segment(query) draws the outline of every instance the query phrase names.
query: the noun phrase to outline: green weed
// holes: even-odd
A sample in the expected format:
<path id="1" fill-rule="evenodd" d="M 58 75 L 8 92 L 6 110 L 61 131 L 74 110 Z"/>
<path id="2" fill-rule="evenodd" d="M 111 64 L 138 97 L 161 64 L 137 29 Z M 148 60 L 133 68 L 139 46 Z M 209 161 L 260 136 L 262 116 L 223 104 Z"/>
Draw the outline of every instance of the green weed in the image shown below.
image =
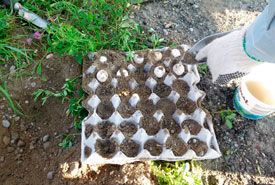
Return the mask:
<path id="1" fill-rule="evenodd" d="M 42 105 L 44 105 L 50 97 L 62 98 L 61 99 L 62 103 L 64 103 L 64 101 L 67 101 L 69 105 L 67 111 L 66 110 L 67 115 L 71 115 L 73 117 L 74 121 L 74 128 L 77 130 L 81 130 L 81 123 L 84 118 L 88 116 L 88 111 L 82 106 L 82 102 L 85 98 L 86 94 L 85 93 L 82 89 L 78 90 L 76 96 L 76 83 L 78 82 L 79 78 L 75 78 L 71 80 L 66 80 L 65 84 L 62 86 L 61 91 L 52 92 L 52 91 L 41 89 L 39 89 L 33 93 L 34 97 L 34 101 L 38 101 L 40 98 L 42 101 Z M 63 134 L 63 140 L 60 144 L 63 148 L 67 148 L 72 146 L 73 141 L 76 134 L 71 134 L 69 135 Z"/>
<path id="2" fill-rule="evenodd" d="M 72 134 L 62 134 L 56 137 L 56 138 L 60 138 L 62 137 L 63 139 L 61 143 L 59 143 L 59 146 L 63 148 L 63 149 L 70 148 L 71 148 L 75 140 L 75 138 L 77 135 L 81 135 L 78 133 L 74 133 Z"/>
<path id="3" fill-rule="evenodd" d="M 198 169 L 197 164 L 195 161 L 188 162 L 182 161 L 170 162 L 156 161 L 152 161 L 151 164 L 151 168 L 154 173 L 157 177 L 158 179 L 158 183 L 161 185 L 201 185 L 202 183 L 201 179 L 200 178 L 201 175 Z"/>
<path id="4" fill-rule="evenodd" d="M 197 67 L 200 73 L 204 75 L 206 75 L 207 70 L 208 66 L 209 65 L 205 64 L 203 65 L 197 65 Z"/>
<path id="5" fill-rule="evenodd" d="M 226 110 L 222 110 L 217 112 L 213 112 L 216 114 L 220 114 L 223 122 L 224 120 L 225 122 L 225 123 L 230 130 L 232 127 L 232 122 L 235 118 L 236 116 L 235 112 L 237 111 L 235 110 L 230 110 L 229 108 Z"/>

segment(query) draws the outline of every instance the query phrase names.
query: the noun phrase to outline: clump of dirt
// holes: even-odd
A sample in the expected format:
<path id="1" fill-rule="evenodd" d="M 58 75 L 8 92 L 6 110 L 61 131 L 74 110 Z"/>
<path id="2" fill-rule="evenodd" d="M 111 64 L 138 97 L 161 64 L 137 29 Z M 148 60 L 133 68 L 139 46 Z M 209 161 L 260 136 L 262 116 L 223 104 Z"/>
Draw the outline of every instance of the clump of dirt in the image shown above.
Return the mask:
<path id="1" fill-rule="evenodd" d="M 148 139 L 144 145 L 144 149 L 148 150 L 152 156 L 159 156 L 162 152 L 163 148 L 162 144 L 159 143 L 152 139 L 149 139 L 149 141 Z"/>
<path id="2" fill-rule="evenodd" d="M 173 80 L 173 84 L 172 86 L 173 90 L 174 90 L 179 93 L 181 97 L 187 97 L 188 93 L 190 89 L 189 85 L 183 80 L 175 80 L 174 82 Z"/>
<path id="3" fill-rule="evenodd" d="M 140 150 L 140 145 L 133 141 L 134 140 L 128 139 L 124 139 L 122 143 L 120 145 L 120 150 L 128 157 L 136 157 L 138 154 Z"/>
<path id="4" fill-rule="evenodd" d="M 177 123 L 176 122 L 174 119 L 170 118 L 165 118 L 162 122 L 162 129 L 166 129 L 164 128 L 168 129 L 168 130 L 171 136 L 172 135 L 178 135 L 181 131 L 182 130 L 179 124 Z"/>
<path id="5" fill-rule="evenodd" d="M 148 99 L 142 99 L 141 100 L 139 103 L 138 101 L 137 108 L 138 109 L 142 112 L 143 115 L 148 115 L 152 116 L 156 111 L 156 107 L 153 103 L 153 101 Z"/>
<path id="6" fill-rule="evenodd" d="M 93 130 L 93 126 L 89 124 L 87 126 L 86 124 L 85 133 L 86 138 L 87 138 L 92 134 Z"/>
<path id="7" fill-rule="evenodd" d="M 110 138 L 110 137 L 113 133 L 115 131 L 116 127 L 114 123 L 109 123 L 111 122 L 103 121 L 105 122 L 98 123 L 96 126 L 95 130 L 99 135 L 102 139 L 106 139 Z"/>
<path id="8" fill-rule="evenodd" d="M 85 146 L 84 150 L 84 154 L 87 159 L 91 154 L 92 152 L 92 149 L 90 147 L 86 146 Z"/>
<path id="9" fill-rule="evenodd" d="M 97 110 L 98 111 L 96 111 L 99 116 L 103 119 L 107 119 L 112 115 L 115 110 L 113 106 L 111 101 L 107 100 L 102 100 L 100 104 L 98 105 Z"/>
<path id="10" fill-rule="evenodd" d="M 173 117 L 171 116 L 175 113 L 176 109 L 176 105 L 170 100 L 166 98 L 162 99 L 160 99 L 157 103 L 156 108 L 157 106 L 157 110 L 162 110 L 162 113 L 167 117 Z"/>
<path id="11" fill-rule="evenodd" d="M 197 64 L 198 62 L 195 58 L 196 56 L 192 53 L 187 51 L 186 53 L 185 51 L 185 54 L 184 58 L 183 63 L 190 64 Z"/>
<path id="12" fill-rule="evenodd" d="M 187 144 L 180 138 L 176 137 L 174 137 L 170 136 L 167 140 L 166 143 L 166 147 L 167 149 L 171 149 L 174 155 L 177 156 L 181 156 L 185 154 L 188 150 Z"/>
<path id="13" fill-rule="evenodd" d="M 182 124 L 182 128 L 184 129 L 188 129 L 188 131 L 189 131 L 191 135 L 196 135 L 200 132 L 202 127 L 199 123 L 194 120 L 188 119 L 190 120 L 185 120 Z"/>
<path id="14" fill-rule="evenodd" d="M 186 114 L 192 114 L 196 109 L 196 103 L 191 100 L 188 98 L 184 97 L 180 97 L 176 104 L 177 108 L 182 111 Z"/>
<path id="15" fill-rule="evenodd" d="M 132 107 L 128 101 L 125 101 L 121 102 L 118 108 L 118 112 L 120 113 L 123 118 L 128 118 L 132 116 L 137 110 L 136 108 Z"/>
<path id="16" fill-rule="evenodd" d="M 110 85 L 105 86 L 101 85 L 98 87 L 97 86 L 96 92 L 95 92 L 97 96 L 101 99 L 110 99 L 111 97 L 114 93 L 114 88 L 113 86 L 109 84 Z"/>
<path id="17" fill-rule="evenodd" d="M 157 134 L 161 127 L 161 123 L 158 122 L 155 117 L 151 116 L 146 116 L 142 117 L 140 124 L 140 127 L 145 129 L 146 133 L 149 135 L 153 135 Z"/>
<path id="18" fill-rule="evenodd" d="M 117 152 L 118 148 L 118 144 L 116 140 L 114 139 L 110 139 L 112 140 L 108 139 L 103 140 L 101 139 L 97 139 L 95 145 L 95 151 L 100 155 L 105 158 L 112 158 Z"/>
<path id="19" fill-rule="evenodd" d="M 190 148 L 191 149 L 195 152 L 197 156 L 201 157 L 205 155 L 208 149 L 207 144 L 203 142 L 198 139 L 194 138 L 193 138 L 188 141 L 188 145 Z"/>
<path id="20" fill-rule="evenodd" d="M 169 94 L 170 94 L 172 90 L 171 87 L 170 87 L 163 83 L 158 83 L 154 88 L 153 92 L 156 94 L 161 98 L 163 98 L 169 96 Z"/>
<path id="21" fill-rule="evenodd" d="M 128 138 L 132 137 L 137 131 L 137 128 L 135 124 L 134 123 L 126 122 L 122 122 L 119 126 L 119 130 L 122 132 L 125 137 L 130 137 Z"/>

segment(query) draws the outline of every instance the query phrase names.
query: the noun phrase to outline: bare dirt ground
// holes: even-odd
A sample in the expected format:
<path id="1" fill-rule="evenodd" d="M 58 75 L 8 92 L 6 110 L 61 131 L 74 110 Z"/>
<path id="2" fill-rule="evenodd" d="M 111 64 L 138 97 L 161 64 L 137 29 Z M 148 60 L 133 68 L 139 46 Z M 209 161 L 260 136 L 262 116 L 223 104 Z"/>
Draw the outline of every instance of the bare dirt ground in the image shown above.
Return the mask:
<path id="1" fill-rule="evenodd" d="M 139 162 L 121 166 L 115 165 L 93 166 L 87 166 L 79 162 L 80 156 L 80 137 L 76 137 L 76 144 L 70 149 L 63 150 L 57 145 L 61 140 L 55 137 L 62 133 L 72 133 L 72 119 L 66 116 L 67 103 L 60 104 L 60 100 L 50 99 L 45 106 L 41 106 L 41 102 L 34 103 L 32 93 L 39 88 L 54 90 L 61 88 L 67 78 L 78 77 L 81 73 L 81 67 L 72 58 L 67 56 L 60 58 L 55 55 L 50 59 L 43 61 L 43 76 L 26 76 L 21 79 L 10 79 L 7 84 L 10 94 L 22 107 L 26 115 L 33 116 L 29 118 L 19 117 L 13 113 L 2 97 L 0 101 L 0 181 L 4 185 L 27 184 L 31 185 L 42 184 L 104 184 L 108 185 L 123 184 L 157 184 L 156 177 L 150 172 L 148 163 Z M 223 155 L 220 159 L 201 162 L 205 182 L 212 184 L 275 184 L 275 157 L 274 153 L 275 149 L 275 124 L 274 117 L 256 121 L 252 121 L 238 116 L 233 125 L 233 129 L 228 129 L 221 120 L 220 115 L 212 114 L 218 141 Z M 149 1 L 141 5 L 140 10 L 132 16 L 146 28 L 153 28 L 163 37 L 168 40 L 180 43 L 193 44 L 200 39 L 212 33 L 229 30 L 250 22 L 260 13 L 267 4 L 265 0 L 169 0 L 165 1 Z M 202 78 L 199 88 L 206 92 L 205 105 L 211 113 L 228 107 L 233 109 L 232 102 L 234 87 L 229 88 L 214 86 L 211 82 L 209 71 Z M 2 127 L 2 120 L 8 120 L 10 124 L 9 128 Z M 46 78 L 48 82 L 43 82 L 40 78 Z M 8 71 L 10 66 L 6 66 Z"/>

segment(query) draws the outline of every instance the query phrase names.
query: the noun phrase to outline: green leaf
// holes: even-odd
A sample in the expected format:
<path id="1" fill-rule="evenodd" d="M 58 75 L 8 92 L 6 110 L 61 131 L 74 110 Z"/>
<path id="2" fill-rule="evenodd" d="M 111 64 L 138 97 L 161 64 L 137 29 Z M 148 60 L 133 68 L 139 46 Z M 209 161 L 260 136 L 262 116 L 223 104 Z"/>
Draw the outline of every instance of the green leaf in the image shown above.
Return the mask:
<path id="1" fill-rule="evenodd" d="M 232 122 L 228 119 L 226 119 L 226 122 L 225 122 L 229 129 L 232 129 Z"/>
<path id="2" fill-rule="evenodd" d="M 41 61 L 38 66 L 37 69 L 37 74 L 41 76 L 42 74 L 42 61 Z"/>

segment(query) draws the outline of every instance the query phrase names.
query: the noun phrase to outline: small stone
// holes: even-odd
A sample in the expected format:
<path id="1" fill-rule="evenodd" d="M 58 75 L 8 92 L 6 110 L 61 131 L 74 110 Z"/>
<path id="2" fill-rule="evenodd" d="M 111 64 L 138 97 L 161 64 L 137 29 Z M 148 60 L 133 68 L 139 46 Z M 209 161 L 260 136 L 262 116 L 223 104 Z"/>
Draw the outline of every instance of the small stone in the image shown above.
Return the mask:
<path id="1" fill-rule="evenodd" d="M 100 59 L 99 59 L 101 63 L 106 63 L 107 61 L 107 57 L 105 56 L 101 56 Z"/>
<path id="2" fill-rule="evenodd" d="M 46 151 L 50 146 L 50 142 L 46 142 L 43 144 L 43 147 Z"/>
<path id="3" fill-rule="evenodd" d="M 10 73 L 15 73 L 16 69 L 16 67 L 15 66 L 11 66 L 10 69 Z"/>
<path id="4" fill-rule="evenodd" d="M 18 138 L 19 138 L 19 134 L 15 132 L 16 133 L 11 133 L 11 139 L 15 141 L 15 143 Z"/>
<path id="5" fill-rule="evenodd" d="M 28 104 L 30 102 L 27 100 L 26 99 L 25 104 Z"/>
<path id="6" fill-rule="evenodd" d="M 13 152 L 15 149 L 12 147 L 8 147 L 7 150 L 9 153 Z"/>
<path id="7" fill-rule="evenodd" d="M 22 131 L 26 131 L 26 128 L 24 124 L 22 122 L 20 125 L 20 130 Z"/>
<path id="8" fill-rule="evenodd" d="M 6 145 L 10 144 L 10 137 L 6 136 L 5 137 L 4 135 L 3 140 L 4 145 Z"/>
<path id="9" fill-rule="evenodd" d="M 0 162 L 4 162 L 5 161 L 5 157 L 3 156 L 0 157 Z"/>
<path id="10" fill-rule="evenodd" d="M 21 140 L 19 140 L 17 144 L 18 147 L 24 147 L 25 146 L 25 142 Z"/>
<path id="11" fill-rule="evenodd" d="M 46 59 L 49 59 L 53 57 L 53 54 L 52 53 L 48 55 L 47 54 Z"/>
<path id="12" fill-rule="evenodd" d="M 34 88 L 36 85 L 35 81 L 34 83 L 33 81 L 31 84 L 31 88 L 32 86 Z"/>
<path id="13" fill-rule="evenodd" d="M 31 150 L 33 150 L 35 147 L 33 142 L 31 142 L 29 148 Z"/>
<path id="14" fill-rule="evenodd" d="M 10 122 L 7 120 L 3 120 L 2 123 L 3 127 L 8 128 L 10 127 Z"/>
<path id="15" fill-rule="evenodd" d="M 44 143 L 48 141 L 49 139 L 49 135 L 45 135 L 42 140 Z"/>
<path id="16" fill-rule="evenodd" d="M 195 4 L 191 6 L 196 9 L 200 7 L 199 6 Z"/>
<path id="17" fill-rule="evenodd" d="M 47 179 L 52 180 L 54 177 L 54 173 L 56 172 L 52 171 L 50 172 L 48 172 L 47 177 Z"/>
<path id="18" fill-rule="evenodd" d="M 165 29 L 163 29 L 164 35 L 167 36 L 169 35 L 169 32 Z"/>

